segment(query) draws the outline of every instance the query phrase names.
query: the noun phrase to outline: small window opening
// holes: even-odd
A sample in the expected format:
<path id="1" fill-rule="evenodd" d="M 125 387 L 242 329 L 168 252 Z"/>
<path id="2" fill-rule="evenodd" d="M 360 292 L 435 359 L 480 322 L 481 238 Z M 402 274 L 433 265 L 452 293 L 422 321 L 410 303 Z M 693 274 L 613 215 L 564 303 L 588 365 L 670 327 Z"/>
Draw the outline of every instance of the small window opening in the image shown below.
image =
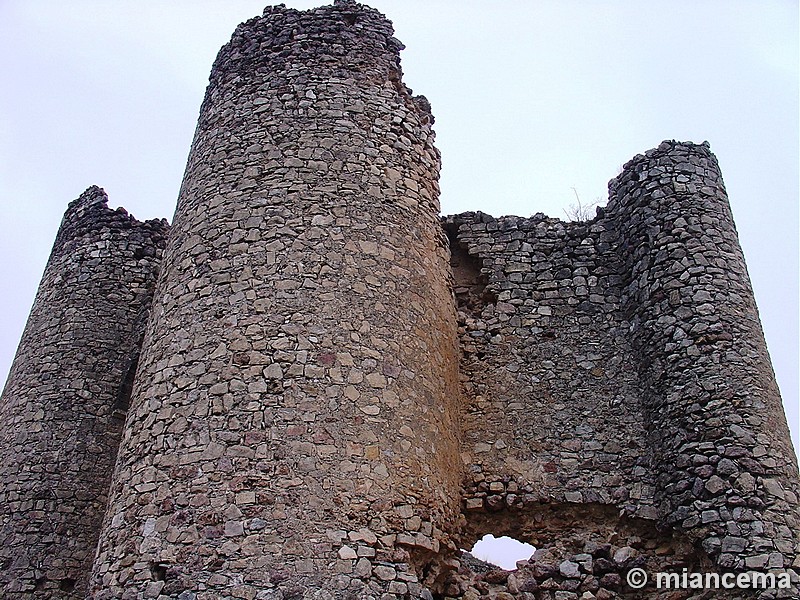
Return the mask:
<path id="1" fill-rule="evenodd" d="M 152 576 L 154 581 L 166 581 L 167 577 L 167 573 L 168 565 L 161 563 L 151 563 L 151 568 Z"/>
<path id="2" fill-rule="evenodd" d="M 496 538 L 491 534 L 487 534 L 478 540 L 470 551 L 471 555 L 477 559 L 509 571 L 517 570 L 517 561 L 528 560 L 536 550 L 534 546 L 517 540 L 507 536 L 501 536 Z"/>
<path id="3" fill-rule="evenodd" d="M 76 580 L 71 578 L 65 578 L 60 580 L 59 585 L 59 591 L 71 592 L 75 590 Z"/>

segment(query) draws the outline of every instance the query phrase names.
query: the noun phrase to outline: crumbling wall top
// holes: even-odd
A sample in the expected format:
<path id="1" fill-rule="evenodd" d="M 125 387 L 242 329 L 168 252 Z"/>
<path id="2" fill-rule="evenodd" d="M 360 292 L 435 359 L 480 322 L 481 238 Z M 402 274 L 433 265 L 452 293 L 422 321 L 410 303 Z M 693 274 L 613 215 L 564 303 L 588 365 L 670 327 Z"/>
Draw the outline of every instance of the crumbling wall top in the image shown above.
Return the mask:
<path id="1" fill-rule="evenodd" d="M 359 79 L 370 72 L 366 67 L 379 66 L 387 54 L 394 56 L 393 65 L 400 76 L 399 51 L 405 47 L 394 35 L 392 23 L 379 11 L 358 3 L 348 1 L 305 11 L 287 8 L 283 5 L 265 7 L 263 15 L 241 23 L 234 32 L 229 43 L 222 47 L 213 66 L 210 80 L 212 84 L 228 81 L 277 63 L 289 65 L 306 73 L 311 77 L 318 76 L 320 68 L 335 69 Z"/>
<path id="2" fill-rule="evenodd" d="M 169 229 L 169 222 L 165 219 L 155 219 L 141 222 L 123 208 L 112 209 L 108 207 L 108 197 L 105 191 L 98 186 L 92 185 L 83 192 L 77 199 L 70 202 L 63 218 L 54 247 L 54 251 L 59 251 L 68 242 L 88 234 L 96 234 L 104 230 L 118 230 L 135 229 L 144 237 L 150 237 L 152 243 L 159 247 L 164 247 Z"/>

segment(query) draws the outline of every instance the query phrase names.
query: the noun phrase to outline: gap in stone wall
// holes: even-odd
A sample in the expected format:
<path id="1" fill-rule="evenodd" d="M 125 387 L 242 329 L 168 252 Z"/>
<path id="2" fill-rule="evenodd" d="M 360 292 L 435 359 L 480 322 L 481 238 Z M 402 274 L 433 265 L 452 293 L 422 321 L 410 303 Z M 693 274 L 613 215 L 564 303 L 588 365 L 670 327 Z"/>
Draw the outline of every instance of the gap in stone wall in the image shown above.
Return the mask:
<path id="1" fill-rule="evenodd" d="M 517 562 L 529 559 L 535 551 L 535 547 L 525 542 L 520 541 L 507 535 L 501 535 L 496 537 L 491 533 L 487 533 L 473 545 L 469 552 L 474 558 L 500 567 L 509 571 L 517 570 Z"/>
<path id="2" fill-rule="evenodd" d="M 450 263 L 453 274 L 453 288 L 458 310 L 474 316 L 479 315 L 486 306 L 496 302 L 496 297 L 491 291 L 487 289 L 488 277 L 482 270 L 481 261 L 479 257 L 471 255 L 468 251 L 457 239 L 457 225 L 446 224 L 445 229 L 449 242 L 451 259 Z"/>
<path id="3" fill-rule="evenodd" d="M 466 524 L 461 547 L 468 547 L 488 533 L 498 536 L 508 536 L 538 548 L 557 547 L 566 552 L 581 552 L 586 542 L 590 540 L 615 543 L 631 538 L 663 542 L 664 535 L 658 531 L 655 522 L 626 516 L 616 506 L 596 503 L 570 503 L 555 502 L 532 504 L 522 509 L 503 509 L 495 512 L 480 510 L 466 512 Z"/>
<path id="4" fill-rule="evenodd" d="M 124 419 L 129 407 L 134 381 L 139 359 L 138 351 L 132 358 L 128 366 L 123 380 L 117 392 L 112 413 L 114 417 Z"/>
<path id="5" fill-rule="evenodd" d="M 463 550 L 458 558 L 459 565 L 434 595 L 435 599 L 489 597 L 512 591 L 556 590 L 577 596 L 587 591 L 601 593 L 603 597 L 639 598 L 638 591 L 624 586 L 624 575 L 633 567 L 643 568 L 647 572 L 677 572 L 685 568 L 692 572 L 707 569 L 711 566 L 687 538 L 675 532 L 659 529 L 655 521 L 628 516 L 613 505 L 594 503 L 540 502 L 521 509 L 509 508 L 496 511 L 486 510 L 465 510 L 465 526 L 458 541 L 461 548 L 469 548 L 487 533 L 523 541 L 537 548 L 531 555 L 515 563 L 515 569 L 495 565 Z"/>

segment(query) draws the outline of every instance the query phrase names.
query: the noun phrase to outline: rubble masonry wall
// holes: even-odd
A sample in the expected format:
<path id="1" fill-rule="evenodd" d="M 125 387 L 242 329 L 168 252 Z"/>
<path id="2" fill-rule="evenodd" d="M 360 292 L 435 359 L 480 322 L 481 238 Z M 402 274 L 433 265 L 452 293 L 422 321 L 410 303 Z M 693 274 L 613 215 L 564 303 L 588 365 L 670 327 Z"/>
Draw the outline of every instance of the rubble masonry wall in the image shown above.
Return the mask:
<path id="1" fill-rule="evenodd" d="M 571 600 L 678 596 L 626 588 L 625 575 L 633 566 L 656 572 L 800 569 L 797 465 L 720 172 L 707 144 L 669 141 L 631 160 L 609 185 L 609 204 L 590 222 L 566 223 L 539 214 L 527 218 L 467 213 L 439 219 L 439 163 L 428 102 L 404 86 L 392 24 L 380 13 L 353 1 L 302 12 L 278 6 L 239 26 L 214 63 L 170 234 L 164 221 L 137 222 L 123 211 L 109 211 L 103 191 L 91 187 L 66 213 L 0 404 L 0 590 L 9 598 L 324 600 L 375 598 Z M 509 535 L 537 546 L 537 553 L 513 574 L 490 568 L 460 552 L 484 534 Z M 796 588 L 761 598 L 796 596 Z"/>
<path id="2" fill-rule="evenodd" d="M 0 401 L 0 538 L 0 595 L 5 598 L 84 598 L 127 404 L 130 385 L 168 227 L 164 221 L 139 222 L 122 210 L 109 210 L 104 190 L 92 186 L 67 208 Z"/>
<path id="3" fill-rule="evenodd" d="M 413 97 L 400 80 L 399 49 L 389 22 L 374 10 L 346 3 L 304 12 L 277 7 L 239 27 L 214 64 L 170 237 L 117 465 L 93 579 L 94 598 L 195 594 L 204 597 L 278 598 L 325 590 L 337 598 L 386 593 L 419 595 L 423 578 L 436 578 L 432 557 L 453 546 L 448 536 L 459 513 L 457 340 L 454 309 L 448 283 L 447 241 L 439 225 L 438 162 L 426 100 Z"/>

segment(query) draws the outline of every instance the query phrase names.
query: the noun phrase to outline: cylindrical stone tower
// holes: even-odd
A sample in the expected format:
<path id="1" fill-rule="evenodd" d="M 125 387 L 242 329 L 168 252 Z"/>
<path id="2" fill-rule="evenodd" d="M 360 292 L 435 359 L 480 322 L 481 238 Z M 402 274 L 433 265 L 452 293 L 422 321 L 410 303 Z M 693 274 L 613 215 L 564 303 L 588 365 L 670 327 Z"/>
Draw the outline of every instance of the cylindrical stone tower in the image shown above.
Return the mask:
<path id="1" fill-rule="evenodd" d="M 649 415 L 649 438 L 662 520 L 696 539 L 718 567 L 727 570 L 798 568 L 798 474 L 785 417 L 759 320 L 757 309 L 717 161 L 706 144 L 665 142 L 656 149 L 634 158 L 610 184 L 610 201 L 606 211 L 617 222 L 620 248 L 628 273 L 623 302 L 629 312 L 633 343 L 639 354 L 644 406 Z"/>
<path id="2" fill-rule="evenodd" d="M 383 593 L 412 598 L 424 594 L 422 581 L 438 577 L 432 556 L 450 543 L 446 533 L 458 516 L 460 475 L 457 442 L 457 341 L 445 238 L 438 221 L 439 154 L 434 147 L 429 106 L 401 83 L 398 42 L 383 15 L 353 2 L 303 12 L 277 7 L 241 25 L 215 61 L 188 164 L 140 362 L 93 576 L 94 598 L 176 597 L 181 598 L 359 598 Z"/>
<path id="3" fill-rule="evenodd" d="M 167 229 L 165 221 L 137 222 L 123 210 L 109 210 L 104 191 L 93 186 L 68 206 L 0 401 L 0 534 L 0 597 L 5 598 L 85 598 L 86 587 L 105 506 L 135 365 Z"/>

